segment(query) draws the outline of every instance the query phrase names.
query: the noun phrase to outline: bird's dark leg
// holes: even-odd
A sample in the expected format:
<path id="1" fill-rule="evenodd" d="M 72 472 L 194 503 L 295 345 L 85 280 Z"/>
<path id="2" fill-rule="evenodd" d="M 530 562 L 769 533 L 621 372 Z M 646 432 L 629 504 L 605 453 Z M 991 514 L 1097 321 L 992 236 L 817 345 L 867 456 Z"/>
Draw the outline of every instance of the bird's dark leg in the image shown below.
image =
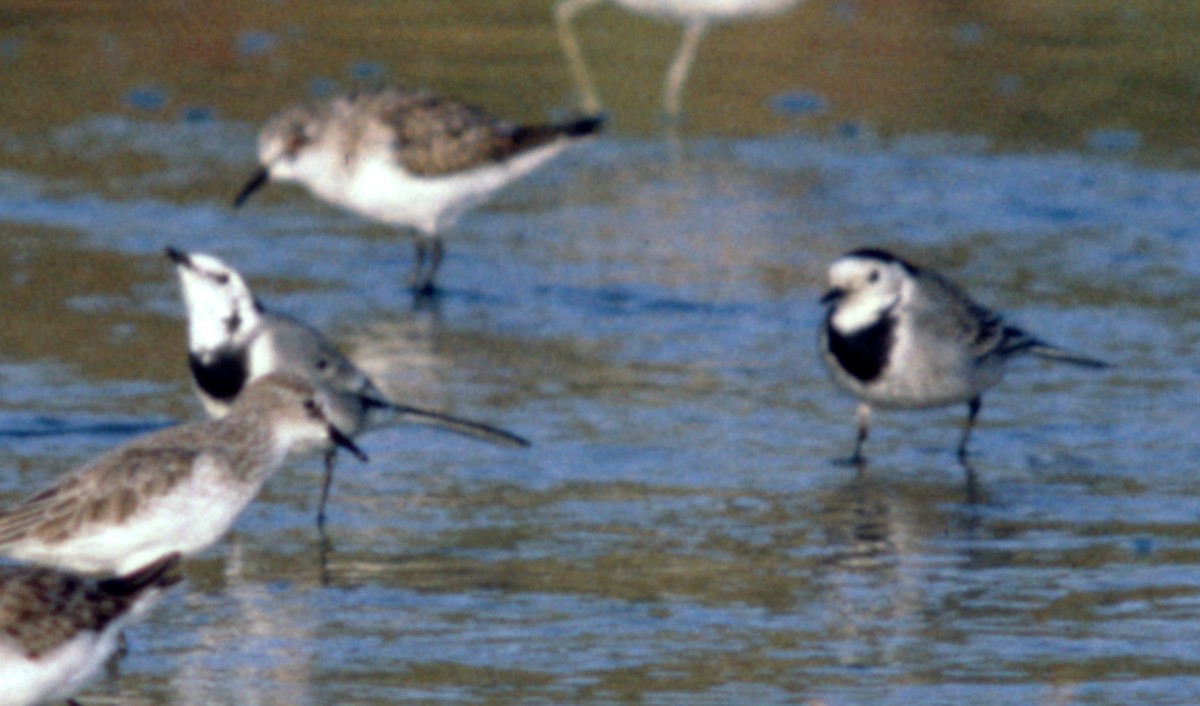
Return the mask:
<path id="1" fill-rule="evenodd" d="M 330 450 L 324 455 L 325 467 L 325 471 L 321 495 L 317 517 L 317 523 L 319 528 L 323 529 L 326 517 L 325 512 L 333 476 L 334 465 L 336 456 L 336 450 Z"/>
<path id="2" fill-rule="evenodd" d="M 968 415 L 964 425 L 963 431 L 957 453 L 960 462 L 968 457 L 967 448 L 968 442 L 974 426 L 976 419 L 981 408 L 981 397 L 977 395 L 968 402 Z"/>
<path id="3" fill-rule="evenodd" d="M 410 286 L 414 292 L 418 292 L 424 281 L 424 273 L 428 256 L 428 245 L 425 239 L 421 236 L 417 234 L 414 244 L 415 249 L 413 269 L 410 281 Z"/>
<path id="4" fill-rule="evenodd" d="M 982 504 L 984 501 L 982 490 L 978 482 L 978 476 L 972 463 L 966 458 L 959 458 L 960 462 L 964 469 L 965 485 L 965 498 L 967 506 L 974 506 Z"/>
<path id="5" fill-rule="evenodd" d="M 443 259 L 444 249 L 441 239 L 437 237 L 429 238 L 419 235 L 417 242 L 418 253 L 417 266 L 414 272 L 412 287 L 414 294 L 420 297 L 426 297 L 435 293 L 433 281 Z"/>
<path id="6" fill-rule="evenodd" d="M 850 457 L 836 461 L 840 465 L 848 465 L 857 467 L 861 470 L 866 460 L 862 453 L 862 449 L 869 434 L 869 426 L 871 410 L 869 405 L 864 403 L 860 403 L 857 409 L 858 427 L 856 440 L 853 453 Z"/>
<path id="7" fill-rule="evenodd" d="M 420 288 L 419 293 L 424 296 L 429 296 L 434 294 L 436 290 L 434 283 L 435 276 L 441 265 L 444 254 L 444 247 L 443 242 L 440 237 L 434 237 L 430 245 L 431 255 L 429 265 Z"/>
<path id="8" fill-rule="evenodd" d="M 862 454 L 862 449 L 869 434 L 869 427 L 871 412 L 870 406 L 864 404 L 860 404 L 857 409 L 858 425 L 858 431 L 854 451 L 852 457 L 852 461 L 857 464 L 861 464 L 865 460 Z"/>

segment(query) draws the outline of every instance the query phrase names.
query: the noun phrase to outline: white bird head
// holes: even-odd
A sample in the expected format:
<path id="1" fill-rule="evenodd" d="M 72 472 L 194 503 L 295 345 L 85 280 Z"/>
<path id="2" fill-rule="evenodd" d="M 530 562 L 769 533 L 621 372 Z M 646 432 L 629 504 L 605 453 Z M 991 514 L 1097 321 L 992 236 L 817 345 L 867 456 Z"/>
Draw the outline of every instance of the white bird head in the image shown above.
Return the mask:
<path id="1" fill-rule="evenodd" d="M 305 163 L 317 150 L 309 149 L 324 138 L 330 117 L 328 112 L 334 108 L 329 105 L 316 105 L 306 104 L 291 107 L 272 118 L 264 126 L 259 137 L 258 152 L 260 163 L 269 173 L 270 179 L 282 181 L 295 180 L 308 169 Z"/>
<path id="2" fill-rule="evenodd" d="M 312 161 L 322 159 L 323 151 L 309 148 L 322 138 L 328 120 L 322 115 L 323 107 L 314 105 L 298 105 L 290 108 L 270 119 L 259 134 L 258 153 L 260 165 L 235 198 L 233 205 L 237 208 L 244 204 L 250 196 L 271 181 L 304 181 L 306 175 L 314 173 L 319 174 L 327 165 Z"/>
<path id="3" fill-rule="evenodd" d="M 262 310 L 245 281 L 239 273 L 214 256 L 200 253 L 188 253 L 169 247 L 166 252 L 178 271 L 189 324 L 189 349 L 195 352 L 211 351 L 221 348 L 240 347 L 255 335 L 260 324 Z"/>
<path id="4" fill-rule="evenodd" d="M 918 271 L 915 266 L 884 250 L 868 248 L 847 253 L 834 262 L 829 271 L 830 288 L 821 301 L 832 307 L 831 324 L 843 333 L 849 333 L 874 324 L 905 297 Z"/>

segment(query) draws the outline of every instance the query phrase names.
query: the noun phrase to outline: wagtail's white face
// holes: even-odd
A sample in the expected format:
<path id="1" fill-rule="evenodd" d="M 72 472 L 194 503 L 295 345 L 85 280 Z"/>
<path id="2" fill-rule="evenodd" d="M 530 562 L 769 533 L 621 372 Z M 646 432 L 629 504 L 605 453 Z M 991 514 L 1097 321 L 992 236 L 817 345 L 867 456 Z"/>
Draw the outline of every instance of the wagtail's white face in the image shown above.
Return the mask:
<path id="1" fill-rule="evenodd" d="M 245 281 L 238 273 L 216 257 L 199 253 L 186 253 L 172 248 L 167 251 L 168 256 L 175 264 L 180 277 L 184 301 L 188 312 L 190 348 L 196 351 L 212 350 L 224 346 L 237 345 L 253 335 L 261 316 L 261 309 Z"/>
<path id="2" fill-rule="evenodd" d="M 865 250 L 855 252 L 838 259 L 831 267 L 829 273 L 830 289 L 821 301 L 833 307 L 832 325 L 840 332 L 850 333 L 875 324 L 900 302 L 911 285 L 913 273 L 909 264 L 880 251 Z"/>

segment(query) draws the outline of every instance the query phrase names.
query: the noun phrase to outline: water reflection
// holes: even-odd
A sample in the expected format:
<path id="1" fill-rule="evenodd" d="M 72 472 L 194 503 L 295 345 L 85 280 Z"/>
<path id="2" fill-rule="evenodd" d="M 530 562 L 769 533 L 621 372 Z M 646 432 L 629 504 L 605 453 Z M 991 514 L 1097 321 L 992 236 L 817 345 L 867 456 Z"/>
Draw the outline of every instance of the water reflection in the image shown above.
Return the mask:
<path id="1" fill-rule="evenodd" d="M 444 328 L 438 311 L 416 311 L 413 315 L 389 320 L 377 320 L 349 332 L 346 341 L 350 356 L 383 390 L 389 398 L 420 406 L 431 406 L 441 409 L 447 404 L 445 378 L 454 366 L 454 353 L 458 346 L 439 346 L 438 339 Z M 424 300 L 436 302 L 437 298 Z"/>
<path id="2" fill-rule="evenodd" d="M 204 703 L 797 703 L 1188 703 L 1195 688 L 1194 626 L 1200 613 L 1200 552 L 1194 444 L 1200 182 L 1196 174 L 1192 40 L 1200 23 L 1195 3 L 806 3 L 785 21 L 731 26 L 708 38 L 689 93 L 682 162 L 666 160 L 656 113 L 662 26 L 599 10 L 580 31 L 587 45 L 633 57 L 594 65 L 613 112 L 613 132 L 467 217 L 447 267 L 487 273 L 423 311 L 401 294 L 395 235 L 290 194 L 269 195 L 253 213 L 230 214 L 227 201 L 252 155 L 255 125 L 299 93 L 347 89 L 353 75 L 384 76 L 477 98 L 494 113 L 542 119 L 571 103 L 547 2 L 466 3 L 449 16 L 440 0 L 342 5 L 175 3 L 143 13 L 55 8 L 18 0 L 0 42 L 9 109 L 0 116 L 1 179 L 0 391 L 4 498 L 12 499 L 115 443 L 122 429 L 199 415 L 188 385 L 178 294 L 159 253 L 167 243 L 221 253 L 267 279 L 271 301 L 327 332 L 399 399 L 506 423 L 536 442 L 520 454 L 411 430 L 383 430 L 363 440 L 374 461 L 339 477 L 327 542 L 310 525 L 320 468 L 305 464 L 277 475 L 226 543 L 188 565 L 189 586 L 137 630 L 118 679 L 88 693 L 135 704 Z M 863 475 L 827 464 L 849 442 L 846 409 L 826 381 L 813 347 L 825 268 L 834 256 L 863 243 L 887 244 L 949 267 L 1033 328 L 1091 341 L 1121 366 L 1104 380 L 1016 374 L 994 392 L 971 469 L 955 466 L 945 443 L 952 422 L 879 454 Z"/>
<path id="3" fill-rule="evenodd" d="M 171 703 L 199 706 L 217 702 L 257 705 L 290 704 L 305 705 L 314 703 L 310 688 L 318 682 L 314 673 L 315 661 L 312 648 L 319 641 L 315 631 L 321 623 L 320 616 L 301 609 L 304 595 L 313 589 L 304 582 L 294 582 L 292 573 L 271 576 L 248 562 L 259 560 L 255 550 L 248 548 L 236 534 L 228 539 L 220 561 L 198 563 L 203 572 L 186 597 L 184 607 L 192 617 L 185 627 L 189 647 L 178 659 L 169 677 Z"/>
<path id="4" fill-rule="evenodd" d="M 822 561 L 826 568 L 821 581 L 826 593 L 821 600 L 831 611 L 825 622 L 830 632 L 830 646 L 840 664 L 850 667 L 889 667 L 900 663 L 902 651 L 923 627 L 923 588 L 921 564 L 926 552 L 924 545 L 929 524 L 939 517 L 937 509 L 904 494 L 904 489 L 894 483 L 882 483 L 864 472 L 823 498 L 819 518 L 823 543 L 830 554 Z"/>

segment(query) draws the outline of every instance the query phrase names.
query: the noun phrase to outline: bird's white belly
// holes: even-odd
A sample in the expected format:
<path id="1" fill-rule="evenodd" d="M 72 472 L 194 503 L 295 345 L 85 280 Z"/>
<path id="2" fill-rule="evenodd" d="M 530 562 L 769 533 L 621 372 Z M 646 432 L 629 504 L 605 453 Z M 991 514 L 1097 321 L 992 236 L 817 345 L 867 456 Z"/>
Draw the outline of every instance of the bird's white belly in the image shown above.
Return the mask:
<path id="1" fill-rule="evenodd" d="M 17 542 L 5 549 L 5 554 L 41 564 L 62 567 L 85 573 L 127 574 L 171 552 L 179 552 L 186 556 L 196 554 L 214 543 L 230 528 L 241 512 L 257 494 L 259 487 L 232 483 L 207 460 L 199 463 L 191 478 L 183 482 L 166 495 L 147 499 L 144 506 L 120 524 L 84 525 L 79 534 L 63 542 L 47 543 L 34 539 Z"/>
<path id="2" fill-rule="evenodd" d="M 27 704 L 60 701 L 71 696 L 94 676 L 116 647 L 116 630 L 107 630 L 101 634 L 90 631 L 84 632 L 36 660 L 28 659 L 20 649 L 4 638 L 0 638 L 0 706 L 23 706 Z"/>
<path id="3" fill-rule="evenodd" d="M 445 176 L 423 177 L 411 174 L 390 161 L 375 159 L 365 161 L 354 171 L 343 192 L 335 199 L 346 207 L 383 222 L 415 228 L 428 237 L 453 225 L 464 212 L 488 199 L 498 189 L 529 172 L 556 154 L 569 143 L 565 140 L 560 140 L 502 162 L 494 163 Z"/>

